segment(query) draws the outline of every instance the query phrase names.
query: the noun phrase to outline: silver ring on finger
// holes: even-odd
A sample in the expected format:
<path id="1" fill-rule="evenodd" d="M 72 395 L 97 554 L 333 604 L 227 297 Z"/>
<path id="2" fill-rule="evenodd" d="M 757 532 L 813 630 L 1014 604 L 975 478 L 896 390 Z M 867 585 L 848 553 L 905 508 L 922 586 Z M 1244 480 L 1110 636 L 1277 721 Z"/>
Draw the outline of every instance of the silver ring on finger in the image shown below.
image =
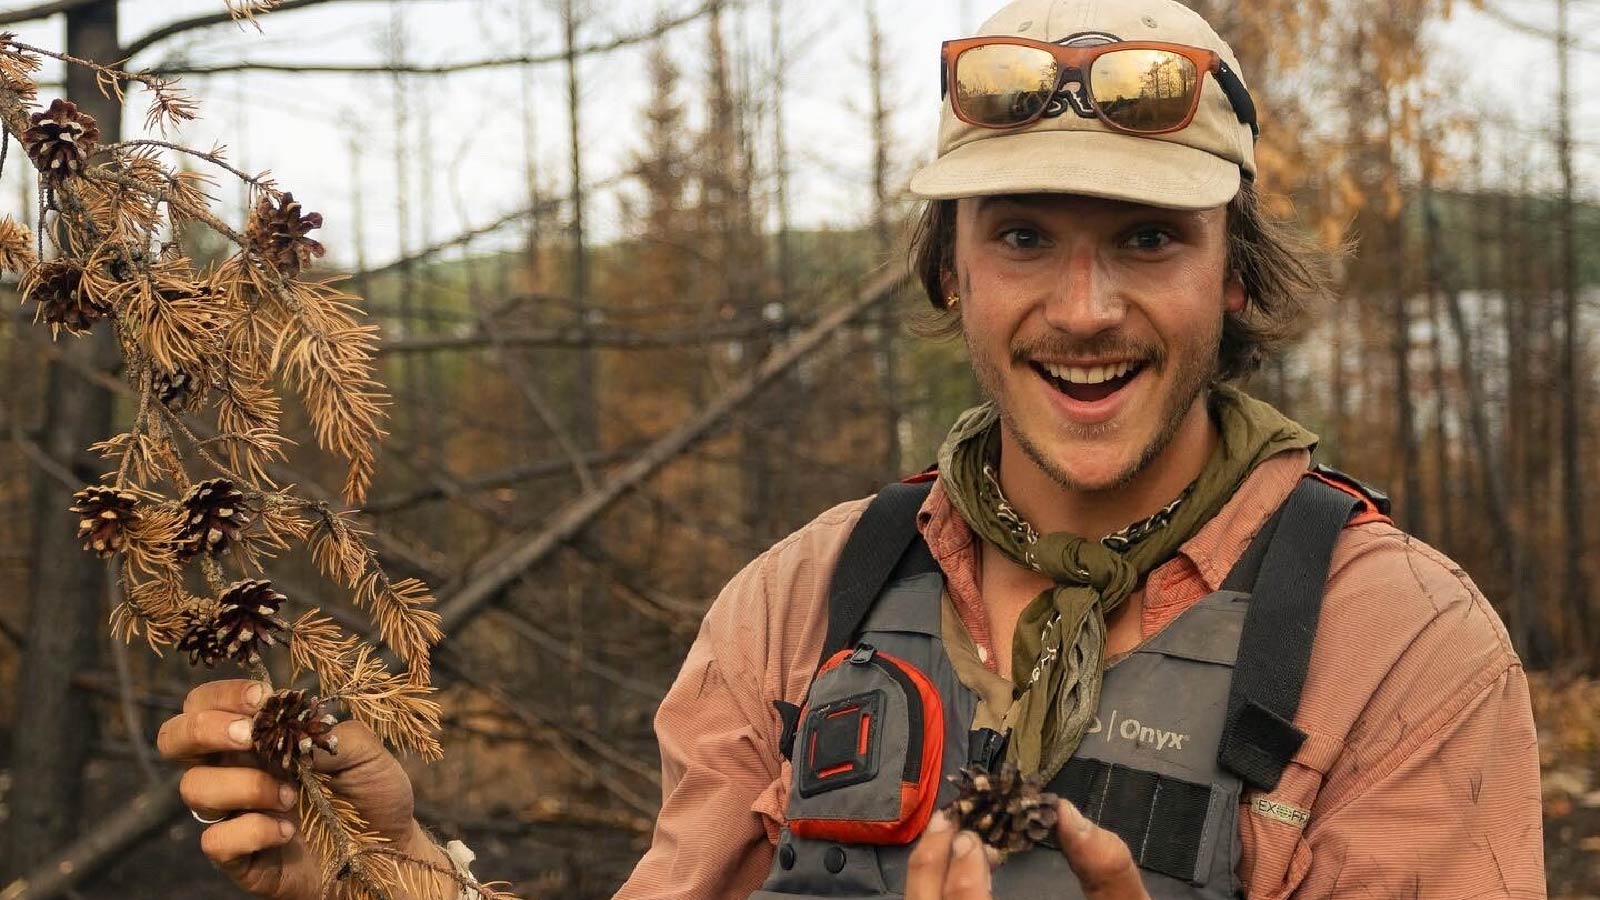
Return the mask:
<path id="1" fill-rule="evenodd" d="M 213 819 L 208 819 L 201 816 L 197 811 L 190 809 L 192 817 L 198 822 L 207 826 L 214 825 L 224 821 L 232 817 L 231 813 L 224 813 Z"/>

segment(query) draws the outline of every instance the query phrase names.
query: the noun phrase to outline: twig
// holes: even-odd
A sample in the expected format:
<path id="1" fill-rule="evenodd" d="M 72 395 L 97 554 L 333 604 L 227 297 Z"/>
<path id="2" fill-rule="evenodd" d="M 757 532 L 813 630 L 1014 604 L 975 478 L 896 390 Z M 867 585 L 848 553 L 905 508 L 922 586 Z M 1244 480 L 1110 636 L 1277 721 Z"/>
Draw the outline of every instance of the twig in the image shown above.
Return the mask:
<path id="1" fill-rule="evenodd" d="M 103 146 L 102 151 L 113 152 L 119 149 L 144 146 L 161 148 L 195 157 L 218 167 L 256 188 L 266 190 L 272 189 L 270 184 L 260 176 L 253 176 L 240 170 L 225 161 L 219 153 L 201 151 L 170 142 L 156 139 L 135 139 Z"/>

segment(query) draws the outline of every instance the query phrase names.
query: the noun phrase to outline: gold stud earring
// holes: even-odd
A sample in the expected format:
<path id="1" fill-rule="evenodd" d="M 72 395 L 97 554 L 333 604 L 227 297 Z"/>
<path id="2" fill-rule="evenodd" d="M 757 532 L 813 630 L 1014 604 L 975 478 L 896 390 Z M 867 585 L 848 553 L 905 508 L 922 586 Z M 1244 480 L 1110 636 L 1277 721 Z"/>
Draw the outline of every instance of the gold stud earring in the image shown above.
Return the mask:
<path id="1" fill-rule="evenodd" d="M 946 297 L 947 309 L 951 311 L 958 309 L 960 302 L 960 295 L 952 293 Z"/>

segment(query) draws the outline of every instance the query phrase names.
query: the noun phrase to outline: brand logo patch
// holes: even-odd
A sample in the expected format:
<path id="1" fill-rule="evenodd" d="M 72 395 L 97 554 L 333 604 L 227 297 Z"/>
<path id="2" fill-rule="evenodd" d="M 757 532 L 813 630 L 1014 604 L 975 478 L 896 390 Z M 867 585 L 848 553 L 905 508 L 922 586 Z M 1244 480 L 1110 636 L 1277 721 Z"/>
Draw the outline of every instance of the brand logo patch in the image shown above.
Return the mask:
<path id="1" fill-rule="evenodd" d="M 1287 824 L 1299 829 L 1303 829 L 1309 821 L 1309 811 L 1262 796 L 1251 801 L 1250 806 L 1253 812 L 1266 818 Z"/>
<path id="2" fill-rule="evenodd" d="M 1087 734 L 1104 734 L 1104 741 L 1123 740 L 1144 748 L 1150 748 L 1159 751 L 1182 751 L 1189 734 L 1166 730 L 1133 718 L 1119 718 L 1120 712 L 1112 709 L 1109 723 L 1103 723 L 1097 715 L 1092 721 Z"/>

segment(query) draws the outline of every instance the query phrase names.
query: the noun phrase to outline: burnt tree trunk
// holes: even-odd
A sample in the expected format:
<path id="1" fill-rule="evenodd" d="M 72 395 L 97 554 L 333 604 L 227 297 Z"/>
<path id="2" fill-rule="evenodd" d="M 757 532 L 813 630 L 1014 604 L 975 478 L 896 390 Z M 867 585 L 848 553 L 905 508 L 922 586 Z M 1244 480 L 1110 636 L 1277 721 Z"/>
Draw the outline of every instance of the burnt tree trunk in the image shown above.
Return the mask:
<path id="1" fill-rule="evenodd" d="M 4 830 L 6 872 L 21 873 L 72 839 L 83 822 L 81 803 L 83 770 L 96 732 L 90 700 L 70 685 L 72 675 L 90 666 L 98 644 L 108 582 L 106 566 L 82 550 L 75 538 L 76 517 L 68 511 L 72 493 L 49 478 L 35 481 L 33 502 L 36 527 L 27 649 L 18 680 L 17 716 L 11 746 L 12 788 L 9 819 Z M 46 379 L 42 446 L 52 458 L 71 462 L 73 473 L 85 484 L 97 482 L 104 463 L 85 448 L 111 434 L 112 397 L 59 363 L 50 366 Z M 70 9 L 66 14 L 66 50 L 71 55 L 110 64 L 120 61 L 116 0 L 104 0 Z M 67 69 L 67 94 L 97 120 L 105 142 L 115 141 L 121 132 L 121 106 L 99 94 L 92 71 L 71 65 Z M 107 322 L 90 336 L 69 341 L 66 355 L 105 371 L 116 367 L 117 353 Z"/>

